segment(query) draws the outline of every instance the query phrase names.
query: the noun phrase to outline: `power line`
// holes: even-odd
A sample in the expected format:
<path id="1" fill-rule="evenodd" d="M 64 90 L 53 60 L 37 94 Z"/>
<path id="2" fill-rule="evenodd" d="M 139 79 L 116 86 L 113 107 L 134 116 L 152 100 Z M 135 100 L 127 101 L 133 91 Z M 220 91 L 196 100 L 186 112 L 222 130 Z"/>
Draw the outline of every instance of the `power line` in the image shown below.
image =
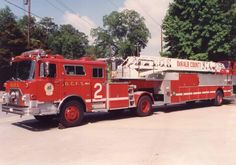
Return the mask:
<path id="1" fill-rule="evenodd" d="M 56 0 L 59 4 L 68 10 L 73 13 L 75 13 L 75 11 L 74 11 L 70 8 L 64 3 L 59 0 Z"/>
<path id="2" fill-rule="evenodd" d="M 115 1 L 110 0 L 106 0 L 108 1 L 114 6 L 118 8 L 120 7 L 115 3 L 113 2 Z"/>
<path id="3" fill-rule="evenodd" d="M 30 27 L 31 23 L 30 25 L 31 13 L 31 0 L 26 0 L 28 1 L 24 4 L 27 5 L 28 5 L 28 48 L 30 48 Z"/>
<path id="4" fill-rule="evenodd" d="M 23 1 L 22 6 L 23 9 L 26 10 L 25 5 L 25 1 Z M 22 14 L 25 15 L 25 13 L 26 12 L 22 11 Z"/>
<path id="5" fill-rule="evenodd" d="M 45 1 L 54 8 L 63 13 L 65 12 L 60 8 L 58 7 L 48 0 Z"/>
<path id="6" fill-rule="evenodd" d="M 7 0 L 4 1 L 11 5 L 26 12 L 28 13 L 29 12 L 25 9 Z M 38 18 L 42 19 L 43 18 L 31 12 L 31 16 L 32 15 Z"/>
<path id="7" fill-rule="evenodd" d="M 85 19 L 78 15 L 74 10 L 69 7 L 64 3 L 59 0 L 56 0 L 56 2 L 57 2 L 66 9 L 73 13 L 85 22 L 89 25 L 91 26 L 89 27 L 93 27 L 93 25 Z"/>
<path id="8" fill-rule="evenodd" d="M 140 7 L 142 6 L 139 0 L 135 1 L 139 3 L 139 7 L 143 12 L 147 14 L 148 17 L 157 25 L 158 25 L 158 26 L 161 30 L 161 40 L 160 38 L 161 42 L 161 52 L 163 52 L 163 32 L 161 24 L 157 21 L 150 15 L 148 11 L 147 12 L 144 8 Z M 119 6 L 112 0 L 106 0 L 109 1 L 113 6 L 114 4 L 114 6 L 119 8 Z M 144 43 L 146 43 L 142 41 L 144 40 L 140 40 Z"/>
<path id="9" fill-rule="evenodd" d="M 152 21 L 158 25 L 160 26 L 162 25 L 153 18 L 150 14 L 148 14 L 150 13 L 145 10 L 143 9 L 145 8 L 140 7 L 141 11 L 142 9 L 144 13 L 145 12 L 149 18 L 151 18 Z M 138 0 L 136 1 L 140 4 L 138 5 L 141 6 L 140 1 Z"/>

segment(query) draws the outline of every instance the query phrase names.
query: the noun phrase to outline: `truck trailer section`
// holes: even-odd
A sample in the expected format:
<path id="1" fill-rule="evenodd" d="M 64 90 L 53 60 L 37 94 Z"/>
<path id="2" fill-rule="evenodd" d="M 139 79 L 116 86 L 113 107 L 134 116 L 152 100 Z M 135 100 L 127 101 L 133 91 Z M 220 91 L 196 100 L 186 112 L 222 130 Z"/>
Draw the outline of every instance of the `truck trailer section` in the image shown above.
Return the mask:
<path id="1" fill-rule="evenodd" d="M 186 102 L 202 100 L 215 100 L 215 102 L 217 97 L 219 101 L 214 103 L 219 106 L 222 103 L 223 97 L 231 97 L 233 92 L 232 83 L 232 76 L 233 78 L 232 70 L 229 68 L 226 69 L 225 65 L 222 63 L 200 61 L 177 59 L 172 58 L 156 57 L 144 56 L 142 57 L 128 57 L 124 63 L 118 67 L 116 79 L 120 81 L 128 81 L 132 84 L 136 85 L 137 90 L 143 90 L 151 92 L 153 94 L 154 100 L 166 104 Z"/>

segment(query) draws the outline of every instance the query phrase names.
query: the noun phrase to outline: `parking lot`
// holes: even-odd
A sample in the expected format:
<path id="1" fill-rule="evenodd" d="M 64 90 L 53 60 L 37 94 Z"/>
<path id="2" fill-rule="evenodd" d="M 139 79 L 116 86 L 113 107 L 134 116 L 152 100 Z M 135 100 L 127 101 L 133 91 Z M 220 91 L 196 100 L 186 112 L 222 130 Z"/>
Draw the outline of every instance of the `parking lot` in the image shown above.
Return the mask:
<path id="1" fill-rule="evenodd" d="M 192 105 L 183 104 L 179 105 L 155 108 L 155 112 L 152 116 L 140 118 L 128 112 L 118 115 L 107 113 L 87 114 L 83 126 L 65 129 L 58 129 L 56 122 L 43 124 L 38 122 L 31 117 L 21 117 L 12 115 L 5 116 L 1 111 L 0 116 L 0 164 L 5 165 L 50 165 L 54 164 L 59 165 L 91 165 L 112 165 L 116 164 L 133 165 L 221 165 L 236 165 L 236 104 L 227 102 L 224 106 L 215 107 L 203 102 Z"/>

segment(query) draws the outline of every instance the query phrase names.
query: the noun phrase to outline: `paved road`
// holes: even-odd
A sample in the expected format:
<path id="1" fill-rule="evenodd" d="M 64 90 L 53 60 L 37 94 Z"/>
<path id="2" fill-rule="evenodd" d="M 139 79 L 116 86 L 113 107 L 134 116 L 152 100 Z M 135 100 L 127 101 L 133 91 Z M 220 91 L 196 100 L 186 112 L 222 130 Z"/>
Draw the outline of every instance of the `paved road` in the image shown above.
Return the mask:
<path id="1" fill-rule="evenodd" d="M 7 116 L 5 112 L 2 112 L 1 105 L 0 106 L 0 122 L 1 120 L 2 119 L 14 116 L 17 116 L 13 114 L 7 114 Z"/>
<path id="2" fill-rule="evenodd" d="M 165 108 L 159 106 L 153 116 L 141 118 L 132 115 L 127 112 L 119 116 L 107 113 L 99 114 L 88 114 L 83 126 L 60 130 L 57 127 L 57 123 L 46 124 L 42 124 L 30 117 L 19 118 L 18 116 L 10 116 L 0 119 L 0 165 L 7 165 L 88 165 L 117 165 L 181 165 L 236 165 L 236 104 L 228 104 L 218 107 L 210 106 L 204 103 L 199 103 L 190 108 L 185 105 L 172 106 Z"/>

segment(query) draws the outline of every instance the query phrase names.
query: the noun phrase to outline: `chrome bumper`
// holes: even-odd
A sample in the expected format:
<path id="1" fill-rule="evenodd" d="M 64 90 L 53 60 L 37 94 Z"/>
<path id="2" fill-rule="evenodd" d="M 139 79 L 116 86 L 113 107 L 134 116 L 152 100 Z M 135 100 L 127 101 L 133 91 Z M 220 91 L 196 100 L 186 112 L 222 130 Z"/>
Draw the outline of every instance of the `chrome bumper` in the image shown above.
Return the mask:
<path id="1" fill-rule="evenodd" d="M 10 97 L 9 93 L 4 92 L 0 92 L 0 110 L 4 111 L 3 112 L 16 114 L 21 115 L 52 115 L 57 114 L 59 113 L 57 105 L 59 105 L 49 102 L 40 102 L 36 100 L 30 100 L 30 99 L 29 95 L 24 95 L 25 99 L 24 97 L 25 106 L 20 106 L 13 104 L 11 104 L 9 103 Z"/>
<path id="2" fill-rule="evenodd" d="M 39 111 L 39 108 L 35 108 L 23 107 L 19 107 L 11 105 L 2 105 L 2 111 L 7 113 L 11 113 L 21 115 L 37 115 Z"/>
<path id="3" fill-rule="evenodd" d="M 15 105 L 3 104 L 2 105 L 2 111 L 7 113 L 11 113 L 21 115 L 54 115 L 59 113 L 58 109 L 56 104 L 49 103 L 35 104 L 34 102 L 34 106 L 20 107 Z"/>

